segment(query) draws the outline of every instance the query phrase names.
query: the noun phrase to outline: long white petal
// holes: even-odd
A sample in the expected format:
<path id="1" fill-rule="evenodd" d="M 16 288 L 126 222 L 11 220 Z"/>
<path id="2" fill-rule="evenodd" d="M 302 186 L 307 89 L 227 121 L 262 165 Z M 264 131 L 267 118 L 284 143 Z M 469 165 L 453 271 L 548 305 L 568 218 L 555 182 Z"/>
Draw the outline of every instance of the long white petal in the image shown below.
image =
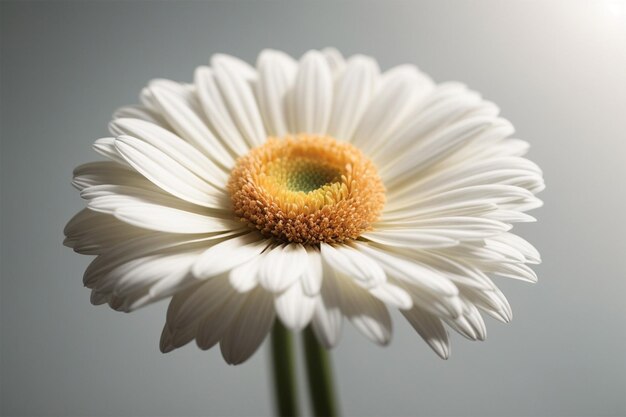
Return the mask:
<path id="1" fill-rule="evenodd" d="M 240 311 L 245 303 L 248 299 L 248 294 L 241 294 L 231 291 L 219 304 L 217 308 L 211 310 L 203 316 L 198 325 L 196 340 L 197 346 L 204 350 L 209 349 L 223 339 L 229 330 L 230 326 L 234 323 Z"/>
<path id="2" fill-rule="evenodd" d="M 322 285 L 323 275 L 323 269 L 321 255 L 318 249 L 308 246 L 306 247 L 307 253 L 307 260 L 308 264 L 301 278 L 302 287 L 305 294 L 311 296 L 317 295 L 320 291 Z"/>
<path id="3" fill-rule="evenodd" d="M 263 256 L 258 256 L 249 261 L 232 269 L 229 274 L 229 281 L 231 285 L 237 292 L 244 293 L 254 289 L 258 283 L 259 270 L 262 263 Z"/>
<path id="4" fill-rule="evenodd" d="M 236 71 L 234 66 L 222 60 L 214 60 L 212 62 L 214 72 L 215 80 L 223 96 L 232 118 L 237 125 L 239 131 L 246 140 L 250 147 L 254 147 L 263 143 L 267 136 L 265 130 L 256 100 L 248 79 L 246 79 L 246 74 L 241 71 Z"/>
<path id="5" fill-rule="evenodd" d="M 416 263 L 411 261 L 403 256 L 390 253 L 384 250 L 362 243 L 356 242 L 355 247 L 360 251 L 376 260 L 388 274 L 398 279 L 407 281 L 414 285 L 422 286 L 424 290 L 444 295 L 453 296 L 458 294 L 458 288 L 447 278 L 438 274 L 434 271 Z"/>
<path id="6" fill-rule="evenodd" d="M 345 60 L 343 56 L 340 51 L 335 48 L 331 47 L 326 47 L 320 51 L 326 60 L 331 71 L 335 76 L 343 71 L 346 65 Z"/>
<path id="7" fill-rule="evenodd" d="M 192 273 L 199 279 L 204 279 L 212 277 L 228 271 L 235 267 L 243 264 L 260 254 L 267 247 L 266 239 L 254 232 L 245 235 L 226 240 L 213 246 L 205 251 L 199 258 L 193 266 Z"/>
<path id="8" fill-rule="evenodd" d="M 338 276 L 341 292 L 341 311 L 350 321 L 363 335 L 377 344 L 385 345 L 391 340 L 392 327 L 390 315 L 384 303 L 372 296 L 369 292 L 355 284 L 349 277 L 343 276 Z"/>
<path id="9" fill-rule="evenodd" d="M 386 282 L 368 290 L 371 294 L 387 305 L 395 307 L 403 310 L 410 309 L 413 305 L 413 301 L 410 294 L 400 287 L 390 283 Z"/>
<path id="10" fill-rule="evenodd" d="M 424 248 L 431 248 L 452 246 L 456 245 L 460 242 L 455 239 L 435 233 L 430 233 L 423 231 L 413 229 L 385 230 L 384 227 L 379 231 L 377 230 L 369 232 L 363 233 L 362 237 L 380 244 L 401 247 Z"/>
<path id="11" fill-rule="evenodd" d="M 97 255 L 105 252 L 114 246 L 134 238 L 154 233 L 143 229 L 137 228 L 120 221 L 112 216 L 100 213 L 87 209 L 83 209 L 73 217 L 69 221 L 64 229 L 64 234 L 66 237 L 63 244 L 71 248 L 78 253 L 90 255 Z"/>
<path id="12" fill-rule="evenodd" d="M 184 100 L 180 95 L 173 92 L 161 83 L 157 82 L 152 82 L 149 89 L 156 103 L 159 107 L 163 115 L 176 130 L 179 135 L 200 150 L 209 158 L 217 164 L 222 166 L 227 169 L 231 168 L 234 164 L 234 159 L 231 154 L 227 151 L 221 140 L 214 135 L 200 117 L 197 109 L 192 109 Z"/>
<path id="13" fill-rule="evenodd" d="M 317 51 L 309 51 L 302 57 L 293 88 L 293 104 L 295 119 L 295 133 L 326 134 L 332 108 L 333 90 L 333 82 L 330 69 L 322 54 Z"/>
<path id="14" fill-rule="evenodd" d="M 432 89 L 432 82 L 414 67 L 408 66 L 402 66 L 391 70 L 383 75 L 378 92 L 371 101 L 360 122 L 352 139 L 353 143 L 363 151 L 369 153 L 384 145 L 392 133 L 400 127 L 416 106 Z"/>
<path id="15" fill-rule="evenodd" d="M 228 178 L 227 173 L 220 167 L 216 165 L 207 157 L 187 142 L 166 129 L 152 123 L 135 119 L 120 118 L 111 122 L 111 130 L 114 130 L 119 135 L 127 135 L 145 141 L 146 143 L 159 150 L 189 170 L 193 174 L 211 184 L 217 188 L 224 189 Z"/>
<path id="16" fill-rule="evenodd" d="M 259 283 L 267 290 L 274 293 L 283 291 L 301 277 L 307 267 L 308 255 L 304 247 L 300 244 L 294 243 L 277 246 L 267 253 L 263 255 L 263 263 L 260 268 L 259 273 Z"/>
<path id="17" fill-rule="evenodd" d="M 302 330 L 311 320 L 315 310 L 316 301 L 314 297 L 306 295 L 303 290 L 300 282 L 296 282 L 284 292 L 276 296 L 275 303 L 276 313 L 286 327 L 294 331 Z"/>
<path id="18" fill-rule="evenodd" d="M 199 99 L 205 115 L 218 135 L 222 138 L 223 142 L 237 155 L 244 155 L 251 147 L 244 138 L 238 128 L 230 113 L 217 85 L 213 71 L 207 67 L 197 67 L 194 78 L 197 87 Z"/>
<path id="19" fill-rule="evenodd" d="M 190 323 L 215 313 L 233 296 L 236 295 L 230 286 L 226 277 L 221 276 L 205 281 L 199 286 L 183 300 L 178 302 L 181 304 L 173 311 L 168 313 L 168 323 L 173 328 L 180 328 L 185 326 Z"/>
<path id="20" fill-rule="evenodd" d="M 210 64 L 215 67 L 219 66 L 236 73 L 247 82 L 252 82 L 258 77 L 255 70 L 250 64 L 239 58 L 231 55 L 220 53 L 211 55 Z"/>
<path id="21" fill-rule="evenodd" d="M 265 122 L 266 129 L 268 134 L 278 137 L 283 137 L 288 133 L 287 110 L 287 93 L 293 84 L 295 76 L 297 72 L 297 63 L 289 56 L 283 52 L 272 50 L 263 50 L 259 56 L 257 66 L 259 77 L 256 90 L 258 97 L 260 110 Z"/>
<path id="22" fill-rule="evenodd" d="M 361 285 L 365 287 L 373 287 L 386 281 L 385 273 L 380 265 L 359 251 L 347 245 L 339 245 L 333 246 L 322 242 L 320 246 L 323 260 L 335 270 L 353 278 Z"/>
<path id="23" fill-rule="evenodd" d="M 412 326 L 430 347 L 443 359 L 449 359 L 450 350 L 448 334 L 440 319 L 435 316 L 424 311 L 417 307 L 414 307 L 410 310 L 401 312 Z"/>
<path id="24" fill-rule="evenodd" d="M 477 116 L 463 120 L 451 125 L 427 138 L 422 139 L 418 144 L 402 154 L 395 162 L 386 164 L 379 172 L 384 182 L 390 187 L 408 179 L 416 176 L 455 151 L 460 147 L 486 130 L 493 124 L 493 118 Z"/>
<path id="25" fill-rule="evenodd" d="M 477 217 L 460 217 L 445 217 L 417 220 L 411 221 L 410 224 L 404 225 L 400 224 L 397 228 L 387 228 L 383 231 L 378 233 L 386 237 L 386 243 L 393 246 L 411 246 L 406 244 L 406 240 L 410 239 L 412 232 L 416 236 L 415 241 L 418 245 L 420 235 L 439 237 L 449 239 L 448 245 L 443 240 L 439 242 L 439 247 L 453 246 L 451 241 L 463 241 L 480 240 L 491 237 L 510 230 L 511 226 L 500 221 Z M 372 235 L 376 236 L 377 232 L 369 232 L 363 236 L 366 237 Z M 435 243 L 430 247 L 436 247 Z"/>
<path id="26" fill-rule="evenodd" d="M 328 129 L 328 134 L 338 139 L 349 141 L 353 135 L 360 120 L 368 105 L 370 100 L 374 93 L 379 72 L 378 66 L 375 60 L 364 56 L 355 56 L 350 59 L 345 69 L 335 84 L 335 96 L 333 102 L 333 109 Z"/>
<path id="27" fill-rule="evenodd" d="M 120 164 L 112 161 L 99 161 L 80 165 L 73 170 L 73 178 L 72 185 L 80 191 L 88 187 L 106 184 L 132 185 L 139 186 L 143 186 L 147 188 L 155 188 L 152 183 L 129 166 Z"/>
<path id="28" fill-rule="evenodd" d="M 238 364 L 243 362 L 249 358 L 259 347 L 269 332 L 274 321 L 275 315 L 272 296 L 261 288 L 258 288 L 250 293 L 235 319 L 220 342 L 220 349 L 225 360 L 229 364 Z"/>
<path id="29" fill-rule="evenodd" d="M 156 185 L 175 196 L 198 205 L 219 209 L 224 207 L 224 191 L 215 187 L 198 177 L 178 162 L 156 148 L 138 139 L 128 136 L 119 136 L 116 141 L 116 148 L 129 163 Z"/>
<path id="30" fill-rule="evenodd" d="M 122 207 L 115 210 L 114 216 L 119 219 L 135 226 L 157 231 L 172 233 L 198 234 L 205 233 L 214 233 L 240 229 L 241 224 L 233 220 L 228 220 L 215 217 L 211 217 L 176 209 L 152 204 L 135 204 Z"/>
<path id="31" fill-rule="evenodd" d="M 342 329 L 343 321 L 343 317 L 340 309 L 341 301 L 340 292 L 334 272 L 330 268 L 325 268 L 324 277 L 320 293 L 317 298 L 312 323 L 312 327 L 319 342 L 328 349 L 334 347 L 339 341 Z"/>
<path id="32" fill-rule="evenodd" d="M 157 232 L 149 232 L 132 237 L 113 246 L 93 260 L 87 268 L 83 278 L 83 283 L 88 287 L 92 287 L 108 272 L 117 266 L 136 258 L 158 253 L 181 252 L 192 250 L 196 248 L 205 248 L 230 237 L 234 232 L 229 232 L 210 235 L 191 235 L 169 234 Z"/>
<path id="33" fill-rule="evenodd" d="M 115 147 L 115 137 L 105 137 L 96 140 L 92 146 L 95 151 L 99 154 L 110 160 L 122 165 L 128 166 L 127 162 L 119 153 Z"/>
<path id="34" fill-rule="evenodd" d="M 88 207 L 94 211 L 109 214 L 114 214 L 117 209 L 132 205 L 143 204 L 158 205 L 200 214 L 215 215 L 220 212 L 211 210 L 185 201 L 165 192 L 151 184 L 136 186 L 103 184 L 90 186 L 83 189 L 80 194 L 82 198 L 88 201 Z"/>
<path id="35" fill-rule="evenodd" d="M 416 107 L 410 119 L 391 136 L 384 147 L 379 147 L 375 153 L 380 159 L 393 160 L 432 133 L 455 122 L 462 117 L 466 117 L 469 111 L 480 106 L 481 102 L 479 94 L 462 89 L 455 95 L 445 95 L 446 86 L 438 86 Z"/>

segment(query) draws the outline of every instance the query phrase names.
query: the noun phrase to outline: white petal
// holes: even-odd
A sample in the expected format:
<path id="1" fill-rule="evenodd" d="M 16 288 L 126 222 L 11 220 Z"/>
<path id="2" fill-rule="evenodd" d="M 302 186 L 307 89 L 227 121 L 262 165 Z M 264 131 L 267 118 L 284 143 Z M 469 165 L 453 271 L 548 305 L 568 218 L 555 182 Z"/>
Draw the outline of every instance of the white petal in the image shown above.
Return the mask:
<path id="1" fill-rule="evenodd" d="M 241 134 L 246 140 L 250 147 L 254 147 L 263 143 L 267 136 L 265 130 L 255 97 L 245 74 L 239 71 L 234 71 L 233 66 L 219 60 L 212 60 L 215 80 L 222 94 L 231 116 Z"/>
<path id="2" fill-rule="evenodd" d="M 302 287 L 305 294 L 311 296 L 317 295 L 320 291 L 322 285 L 323 275 L 323 269 L 321 257 L 319 250 L 310 246 L 306 247 L 307 252 L 308 264 L 301 278 Z"/>
<path id="3" fill-rule="evenodd" d="M 338 343 L 341 333 L 343 321 L 341 311 L 339 306 L 341 305 L 340 291 L 333 271 L 324 267 L 324 277 L 320 293 L 317 298 L 315 308 L 312 324 L 313 329 L 318 340 L 322 345 L 328 349 L 333 347 Z"/>
<path id="4" fill-rule="evenodd" d="M 473 288 L 461 288 L 464 297 L 482 311 L 500 321 L 507 323 L 512 320 L 512 310 L 508 301 L 499 289 L 494 286 L 493 289 L 487 291 Z"/>
<path id="5" fill-rule="evenodd" d="M 143 258 L 135 259 L 113 270 L 109 276 L 115 275 L 120 270 L 119 278 L 115 279 L 116 283 L 113 289 L 114 295 L 120 295 L 129 294 L 136 290 L 175 273 L 183 275 L 187 274 L 191 265 L 199 253 L 196 251 L 186 253 L 179 253 L 171 255 L 154 255 Z"/>
<path id="6" fill-rule="evenodd" d="M 528 242 L 524 239 L 514 234 L 510 233 L 504 233 L 496 237 L 492 238 L 492 240 L 496 240 L 513 248 L 520 252 L 525 258 L 527 263 L 540 263 L 541 261 L 540 253 Z"/>
<path id="7" fill-rule="evenodd" d="M 229 239 L 223 242 L 217 244 L 206 250 L 195 263 L 192 269 L 192 273 L 199 279 L 205 279 L 229 271 L 233 268 L 243 264 L 260 254 L 266 247 L 268 243 L 265 238 L 254 232 L 245 235 Z"/>
<path id="8" fill-rule="evenodd" d="M 200 252 L 196 250 L 187 252 L 152 255 L 135 259 L 117 266 L 101 277 L 93 287 L 97 292 L 110 294 L 109 303 L 115 310 L 128 312 L 163 298 L 184 288 L 184 282 L 191 265 Z M 163 281 L 173 283 L 167 287 L 167 291 L 157 291 Z M 157 285 L 157 290 L 151 290 Z"/>
<path id="9" fill-rule="evenodd" d="M 275 316 L 272 296 L 262 289 L 258 288 L 250 293 L 245 302 L 242 306 L 237 316 L 220 342 L 220 348 L 223 356 L 228 364 L 238 364 L 243 362 L 249 358 L 259 347 L 269 332 L 273 324 Z"/>
<path id="10" fill-rule="evenodd" d="M 259 272 L 259 282 L 265 289 L 271 292 L 282 292 L 302 276 L 308 263 L 308 256 L 304 247 L 300 244 L 291 243 L 274 247 L 271 251 L 263 255 L 263 263 Z"/>
<path id="11" fill-rule="evenodd" d="M 463 117 L 467 117 L 467 113 L 481 105 L 480 95 L 463 89 L 456 94 L 447 96 L 439 91 L 446 88 L 439 86 L 417 106 L 410 119 L 390 137 L 386 146 L 378 148 L 376 154 L 380 159 L 393 160 L 429 135 L 445 127 Z"/>
<path id="12" fill-rule="evenodd" d="M 289 56 L 280 51 L 268 50 L 263 50 L 259 56 L 257 66 L 259 74 L 259 78 L 256 91 L 258 96 L 260 110 L 263 117 L 268 134 L 278 137 L 283 137 L 288 133 L 287 112 L 286 105 L 287 93 L 293 84 L 294 79 L 297 72 L 297 63 Z"/>
<path id="13" fill-rule="evenodd" d="M 109 249 L 116 245 L 127 241 L 130 239 L 152 233 L 142 229 L 134 227 L 120 221 L 112 216 L 103 214 L 87 209 L 83 209 L 69 221 L 64 229 L 64 233 L 66 237 L 62 244 L 71 248 L 78 253 L 90 255 L 97 255 L 105 252 Z"/>
<path id="14" fill-rule="evenodd" d="M 345 60 L 342 55 L 340 51 L 335 48 L 331 47 L 326 47 L 321 50 L 321 52 L 325 58 L 333 74 L 339 74 L 344 70 L 345 66 Z"/>
<path id="15" fill-rule="evenodd" d="M 435 296 L 416 285 L 410 283 L 406 281 L 394 280 L 397 285 L 403 288 L 406 292 L 410 294 L 413 300 L 413 304 L 427 312 L 443 318 L 446 317 L 452 319 L 457 318 L 463 314 L 463 304 L 460 295 L 450 296 L 445 296 L 441 295 Z"/>
<path id="16" fill-rule="evenodd" d="M 470 340 L 485 340 L 486 336 L 486 327 L 483 320 L 475 306 L 466 302 L 465 311 L 463 315 L 453 320 L 451 319 L 444 319 L 448 325 L 460 334 Z"/>
<path id="17" fill-rule="evenodd" d="M 255 69 L 251 65 L 239 58 L 226 54 L 218 53 L 211 56 L 210 62 L 212 66 L 220 66 L 225 68 L 231 71 L 236 73 L 246 81 L 251 81 L 255 80 L 257 76 Z"/>
<path id="18" fill-rule="evenodd" d="M 196 318 L 179 326 L 174 329 L 173 322 L 173 318 L 187 298 L 197 290 L 197 286 L 192 286 L 175 294 L 172 298 L 168 306 L 167 315 L 167 319 L 161 335 L 160 346 L 161 353 L 167 353 L 177 348 L 184 346 L 195 338 L 197 331 L 197 324 L 199 320 Z"/>
<path id="19" fill-rule="evenodd" d="M 142 120 L 152 123 L 156 124 L 165 128 L 170 128 L 166 120 L 156 112 L 155 112 L 147 107 L 140 105 L 135 106 L 128 106 L 122 107 L 116 110 L 113 115 L 113 119 L 122 118 L 130 118 Z"/>
<path id="20" fill-rule="evenodd" d="M 389 283 L 384 283 L 368 290 L 371 294 L 389 306 L 392 306 L 403 310 L 410 309 L 413 305 L 413 301 L 410 294 L 400 287 Z"/>
<path id="21" fill-rule="evenodd" d="M 322 242 L 320 246 L 323 260 L 334 269 L 339 272 L 357 280 L 359 284 L 365 287 L 373 287 L 386 281 L 385 273 L 378 263 L 374 261 L 359 251 L 347 245 L 340 245 L 332 246 Z"/>
<path id="22" fill-rule="evenodd" d="M 124 166 L 129 166 L 125 159 L 121 156 L 115 147 L 115 138 L 111 137 L 104 137 L 96 140 L 92 146 L 95 151 L 99 154 L 111 160 Z"/>
<path id="23" fill-rule="evenodd" d="M 150 232 L 133 237 L 114 246 L 91 262 L 87 268 L 84 275 L 83 282 L 86 286 L 91 288 L 103 276 L 108 272 L 117 266 L 136 258 L 151 254 L 169 252 L 173 251 L 178 252 L 189 250 L 199 247 L 205 248 L 230 236 L 234 232 L 229 232 L 207 236 L 174 235 L 155 232 Z"/>
<path id="24" fill-rule="evenodd" d="M 459 243 L 457 240 L 434 233 L 429 233 L 413 229 L 399 229 L 395 230 L 391 229 L 386 230 L 383 226 L 382 230 L 376 230 L 369 232 L 363 233 L 362 237 L 380 244 L 400 247 L 423 248 L 421 249 L 453 246 Z"/>
<path id="25" fill-rule="evenodd" d="M 411 233 L 415 233 L 417 237 L 422 233 L 427 236 L 439 236 L 450 240 L 463 241 L 481 240 L 485 238 L 491 237 L 510 230 L 511 226 L 502 222 L 485 218 L 473 217 L 441 217 L 436 218 L 417 220 L 412 221 L 408 224 L 400 229 L 382 229 L 385 231 L 379 233 L 387 237 L 387 243 L 393 246 L 406 246 L 405 241 Z M 453 246 L 442 242 L 439 247 Z M 398 239 L 393 239 L 395 234 Z M 415 238 L 417 243 L 419 238 Z"/>
<path id="26" fill-rule="evenodd" d="M 478 117 L 468 118 L 451 125 L 423 139 L 419 143 L 402 153 L 397 160 L 385 165 L 379 172 L 383 181 L 391 187 L 417 175 L 457 150 L 462 146 L 491 127 L 493 122 L 493 118 L 476 116 Z"/>
<path id="27" fill-rule="evenodd" d="M 309 51 L 302 57 L 293 88 L 293 101 L 295 120 L 295 133 L 326 134 L 332 108 L 333 84 L 331 72 L 326 61 L 321 53 L 317 51 Z"/>
<path id="28" fill-rule="evenodd" d="M 203 206 L 220 209 L 224 207 L 225 197 L 225 192 L 211 185 L 195 175 L 184 166 L 156 148 L 136 138 L 128 136 L 119 136 L 116 141 L 116 148 L 131 165 L 155 184 L 166 191 L 184 200 Z"/>
<path id="29" fill-rule="evenodd" d="M 466 163 L 458 163 L 443 167 L 409 184 L 399 187 L 395 187 L 390 194 L 390 198 L 405 198 L 409 195 L 418 195 L 425 196 L 432 195 L 446 191 L 470 186 L 499 184 L 519 186 L 519 178 L 531 178 L 533 182 L 531 186 L 539 188 L 543 186 L 542 173 L 535 164 L 523 158 L 507 157 L 498 157 Z"/>
<path id="30" fill-rule="evenodd" d="M 447 209 L 452 206 L 459 205 L 492 204 L 502 205 L 522 199 L 534 199 L 532 193 L 523 188 L 506 185 L 477 185 L 451 190 L 436 194 L 416 200 L 414 198 L 403 200 L 392 199 L 384 209 L 383 220 L 412 217 L 416 210 L 434 209 Z"/>
<path id="31" fill-rule="evenodd" d="M 458 288 L 447 278 L 398 254 L 392 254 L 384 250 L 362 243 L 356 242 L 355 246 L 360 251 L 376 260 L 389 275 L 400 280 L 404 280 L 414 285 L 420 286 L 425 290 L 436 293 L 449 296 L 453 296 L 458 294 Z"/>
<path id="32" fill-rule="evenodd" d="M 300 282 L 296 282 L 280 295 L 276 296 L 275 303 L 276 313 L 286 327 L 294 331 L 300 331 L 310 322 L 314 313 L 316 302 L 315 298 L 306 295 L 301 287 Z"/>
<path id="33" fill-rule="evenodd" d="M 189 343 L 195 338 L 197 330 L 196 326 L 197 322 L 181 329 L 170 329 L 167 324 L 164 327 L 162 332 L 159 346 L 162 353 L 168 353 Z"/>
<path id="34" fill-rule="evenodd" d="M 138 203 L 133 205 L 129 205 L 116 209 L 114 214 L 116 218 L 138 227 L 164 232 L 173 233 L 189 233 L 193 234 L 204 233 L 214 233 L 240 229 L 241 224 L 232 220 L 228 220 L 215 217 L 211 217 L 159 205 Z"/>
<path id="35" fill-rule="evenodd" d="M 218 165 L 220 165 L 227 169 L 231 168 L 234 164 L 234 159 L 227 151 L 223 144 L 218 138 L 214 136 L 205 123 L 199 116 L 194 109 L 190 108 L 183 98 L 173 92 L 162 84 L 153 82 L 150 86 L 150 91 L 161 111 L 161 112 L 171 125 L 176 128 L 178 134 L 183 138 L 200 150 L 210 159 Z"/>
<path id="36" fill-rule="evenodd" d="M 328 133 L 337 139 L 349 141 L 352 137 L 360 120 L 367 107 L 376 87 L 376 83 L 379 73 L 379 69 L 376 61 L 368 57 L 362 56 L 355 56 L 349 60 L 345 70 L 335 84 L 335 94 L 333 102 L 333 109 L 330 122 L 328 129 Z"/>
<path id="37" fill-rule="evenodd" d="M 521 264 L 497 263 L 499 264 L 487 265 L 484 266 L 485 270 L 489 272 L 494 273 L 500 276 L 515 279 L 532 283 L 536 283 L 538 280 L 536 273 L 529 267 L 527 265 Z"/>
<path id="38" fill-rule="evenodd" d="M 258 282 L 259 269 L 261 265 L 262 256 L 257 256 L 249 261 L 232 269 L 229 274 L 229 280 L 232 287 L 238 292 L 243 293 L 250 291 L 257 286 Z"/>
<path id="39" fill-rule="evenodd" d="M 228 180 L 228 174 L 221 168 L 216 165 L 199 151 L 191 145 L 169 131 L 152 123 L 135 119 L 120 118 L 111 122 L 111 129 L 117 132 L 118 135 L 127 135 L 144 141 L 148 144 L 162 152 L 183 166 L 192 173 L 219 189 L 224 189 Z"/>
<path id="40" fill-rule="evenodd" d="M 236 295 L 225 277 L 221 276 L 204 282 L 199 286 L 183 300 L 178 302 L 181 304 L 173 311 L 168 313 L 168 323 L 173 328 L 181 328 L 186 326 L 190 323 L 195 322 L 205 317 L 217 314 L 227 302 L 230 302 L 232 297 Z"/>
<path id="41" fill-rule="evenodd" d="M 523 254 L 514 248 L 508 245 L 497 240 L 498 236 L 494 236 L 494 237 L 490 239 L 486 239 L 482 242 L 485 250 L 491 251 L 497 253 L 501 257 L 503 261 L 525 263 L 526 259 Z"/>
<path id="42" fill-rule="evenodd" d="M 440 319 L 435 316 L 424 311 L 417 307 L 407 311 L 402 311 L 402 313 L 412 326 L 430 347 L 443 359 L 448 359 L 450 352 L 448 334 Z"/>
<path id="43" fill-rule="evenodd" d="M 83 164 L 75 168 L 73 172 L 73 178 L 72 185 L 80 190 L 93 186 L 108 184 L 141 185 L 147 188 L 156 188 L 147 180 L 127 165 L 122 165 L 116 162 L 110 161 L 101 161 Z"/>
<path id="44" fill-rule="evenodd" d="M 237 155 L 244 155 L 249 149 L 249 145 L 239 131 L 229 112 L 216 83 L 213 71 L 208 67 L 198 67 L 195 72 L 194 80 L 197 86 L 198 96 L 205 115 L 218 135 L 222 138 L 223 142 Z"/>
<path id="45" fill-rule="evenodd" d="M 477 267 L 471 264 L 466 260 L 458 258 L 455 253 L 449 253 L 448 250 L 442 250 L 440 254 L 438 251 L 430 251 L 427 253 L 421 253 L 415 250 L 411 253 L 414 259 L 419 262 L 432 268 L 447 277 L 455 283 L 460 283 L 465 287 L 469 286 L 483 290 L 493 288 L 493 284 L 484 272 Z"/>
<path id="46" fill-rule="evenodd" d="M 341 311 L 362 334 L 374 342 L 383 345 L 387 344 L 391 338 L 392 325 L 388 310 L 383 303 L 375 298 L 362 288 L 354 284 L 350 278 L 345 276 L 337 277 L 340 282 L 341 294 Z"/>
<path id="47" fill-rule="evenodd" d="M 387 228 L 401 228 L 407 226 L 411 226 L 413 222 L 419 222 L 428 219 L 434 219 L 441 216 L 452 217 L 470 217 L 474 216 L 479 217 L 487 217 L 492 212 L 498 210 L 498 205 L 488 202 L 484 202 L 470 201 L 466 203 L 458 201 L 447 204 L 443 200 L 440 204 L 428 205 L 423 208 L 416 204 L 404 210 L 393 212 L 383 213 L 382 218 L 374 224 L 375 231 L 381 231 Z"/>
<path id="48" fill-rule="evenodd" d="M 390 70 L 390 74 L 384 74 L 377 93 L 368 106 L 357 128 L 353 138 L 353 143 L 363 151 L 368 153 L 385 144 L 388 138 L 395 130 L 399 128 L 421 100 L 431 91 L 432 83 L 414 67 L 402 67 Z"/>
<path id="49" fill-rule="evenodd" d="M 121 309 L 125 311 L 133 311 L 139 308 L 169 296 L 187 287 L 191 280 L 189 272 L 190 267 L 200 253 L 198 250 L 192 252 L 161 256 L 151 260 L 141 268 L 132 270 L 132 276 L 128 275 L 119 280 L 113 291 L 113 297 L 120 297 Z M 144 282 L 149 285 L 143 289 Z"/>
<path id="50" fill-rule="evenodd" d="M 198 347 L 205 350 L 209 349 L 225 337 L 228 332 L 230 327 L 235 321 L 240 311 L 243 307 L 248 298 L 248 294 L 242 294 L 231 292 L 217 308 L 210 311 L 201 319 L 198 325 L 198 330 L 196 340 Z"/>
<path id="51" fill-rule="evenodd" d="M 186 202 L 166 193 L 150 184 L 148 188 L 122 185 L 114 185 L 105 184 L 91 186 L 82 190 L 80 194 L 82 198 L 88 200 L 88 208 L 94 211 L 114 215 L 116 210 L 130 206 L 134 206 L 146 204 L 166 207 L 203 215 L 208 215 L 211 217 L 220 217 L 217 211 L 212 211 L 206 208 Z"/>

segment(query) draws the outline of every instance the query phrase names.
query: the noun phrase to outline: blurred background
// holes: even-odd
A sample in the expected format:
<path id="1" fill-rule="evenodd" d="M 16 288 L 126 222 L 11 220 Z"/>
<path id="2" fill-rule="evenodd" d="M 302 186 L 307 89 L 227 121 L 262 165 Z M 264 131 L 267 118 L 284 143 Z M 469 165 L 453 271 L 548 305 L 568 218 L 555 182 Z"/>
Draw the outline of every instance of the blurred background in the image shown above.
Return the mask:
<path id="1" fill-rule="evenodd" d="M 502 114 L 517 127 L 517 136 L 531 142 L 530 158 L 543 167 L 548 188 L 542 195 L 546 206 L 533 213 L 540 222 L 515 228 L 541 251 L 544 263 L 537 268 L 540 279 L 537 285 L 498 280 L 514 309 L 514 321 L 506 326 L 488 318 L 488 341 L 470 342 L 453 334 L 451 360 L 439 360 L 404 321 L 395 316 L 394 338 L 388 348 L 373 346 L 348 326 L 333 357 L 344 416 L 609 416 L 626 414 L 626 220 L 626 5 L 624 1 L 383 1 L 299 2 L 261 1 L 188 2 L 100 1 L 1 2 L 1 410 L 3 415 L 168 416 L 265 416 L 273 413 L 267 345 L 242 366 L 227 367 L 218 350 L 201 351 L 193 344 L 163 356 L 157 348 L 167 303 L 163 302 L 128 315 L 92 305 L 80 278 L 90 259 L 61 246 L 63 224 L 84 205 L 70 183 L 73 166 L 98 158 L 91 148 L 92 141 L 107 134 L 106 125 L 117 106 L 138 102 L 137 94 L 149 79 L 159 77 L 190 81 L 195 67 L 207 63 L 211 53 L 226 52 L 254 63 L 259 50 L 270 46 L 298 56 L 311 48 L 335 46 L 348 56 L 359 52 L 377 57 L 383 69 L 406 62 L 415 63 L 437 81 L 460 80 L 501 106 Z"/>

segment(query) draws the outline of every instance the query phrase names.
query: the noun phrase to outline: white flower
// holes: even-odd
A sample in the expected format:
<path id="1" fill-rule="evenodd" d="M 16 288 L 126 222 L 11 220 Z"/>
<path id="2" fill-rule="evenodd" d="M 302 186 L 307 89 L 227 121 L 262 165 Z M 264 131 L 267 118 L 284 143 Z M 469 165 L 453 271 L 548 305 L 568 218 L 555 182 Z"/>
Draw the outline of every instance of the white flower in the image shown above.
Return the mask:
<path id="1" fill-rule="evenodd" d="M 538 252 L 526 241 L 510 232 L 513 223 L 535 220 L 524 212 L 542 205 L 534 195 L 545 187 L 540 169 L 524 157 L 528 143 L 512 137 L 513 125 L 498 116 L 499 108 L 459 83 L 436 84 L 413 65 L 403 65 L 381 72 L 374 58 L 357 55 L 344 60 L 336 50 L 309 51 L 298 62 L 280 51 L 263 50 L 254 68 L 234 57 L 214 54 L 209 65 L 197 68 L 192 85 L 155 79 L 141 92 L 141 105 L 119 109 L 109 127 L 113 136 L 96 140 L 94 148 L 109 161 L 88 163 L 75 169 L 73 182 L 88 205 L 67 224 L 65 243 L 77 252 L 97 256 L 83 275 L 94 304 L 108 303 L 115 310 L 130 311 L 166 297 L 172 296 L 160 347 L 165 353 L 194 340 L 204 350 L 218 344 L 227 363 L 241 363 L 251 356 L 271 329 L 276 316 L 290 329 L 299 330 L 311 323 L 319 341 L 328 348 L 337 344 L 345 317 L 372 342 L 388 344 L 393 330 L 388 308 L 397 308 L 438 355 L 447 359 L 449 347 L 446 325 L 472 340 L 484 340 L 486 332 L 481 312 L 507 323 L 512 318 L 509 303 L 490 278 L 494 275 L 534 282 L 537 277 L 527 265 L 540 262 Z"/>

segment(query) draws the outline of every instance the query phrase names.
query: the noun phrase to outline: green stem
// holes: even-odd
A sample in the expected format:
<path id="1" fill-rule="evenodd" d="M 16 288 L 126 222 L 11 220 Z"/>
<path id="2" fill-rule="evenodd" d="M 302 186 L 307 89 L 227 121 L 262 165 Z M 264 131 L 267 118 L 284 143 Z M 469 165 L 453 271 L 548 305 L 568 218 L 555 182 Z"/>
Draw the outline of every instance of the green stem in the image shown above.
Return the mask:
<path id="1" fill-rule="evenodd" d="M 293 338 L 291 333 L 282 324 L 279 320 L 276 320 L 271 333 L 271 347 L 274 375 L 277 410 L 280 417 L 294 417 L 299 415 L 297 399 L 297 389 L 295 373 L 295 363 L 293 349 Z"/>
<path id="2" fill-rule="evenodd" d="M 303 336 L 310 395 L 313 410 L 315 417 L 336 417 L 338 414 L 333 383 L 332 366 L 329 355 L 326 349 L 319 344 L 310 326 L 305 329 Z"/>

